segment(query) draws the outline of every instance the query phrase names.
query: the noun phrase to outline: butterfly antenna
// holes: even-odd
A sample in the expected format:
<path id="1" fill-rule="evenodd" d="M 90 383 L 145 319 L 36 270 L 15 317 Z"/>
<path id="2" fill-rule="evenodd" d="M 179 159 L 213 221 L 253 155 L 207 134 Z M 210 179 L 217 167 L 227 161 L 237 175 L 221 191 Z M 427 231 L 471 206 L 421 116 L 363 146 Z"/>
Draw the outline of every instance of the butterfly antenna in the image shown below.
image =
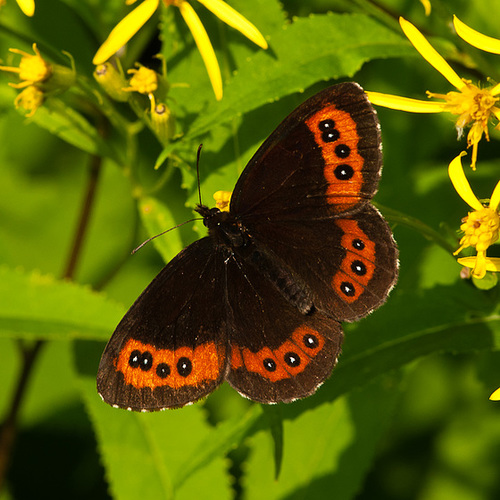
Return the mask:
<path id="1" fill-rule="evenodd" d="M 199 200 L 199 205 L 202 205 L 201 193 L 200 180 L 200 175 L 199 166 L 201 154 L 201 149 L 202 151 L 203 144 L 200 144 L 197 151 L 197 161 L 196 165 L 197 171 L 197 181 Z"/>
<path id="2" fill-rule="evenodd" d="M 149 238 L 143 242 L 130 253 L 134 254 L 138 251 L 148 243 L 156 238 L 165 234 L 186 224 L 192 222 L 200 220 L 204 220 L 201 218 L 194 218 L 189 220 L 188 220 L 181 223 L 160 233 L 153 236 Z"/>

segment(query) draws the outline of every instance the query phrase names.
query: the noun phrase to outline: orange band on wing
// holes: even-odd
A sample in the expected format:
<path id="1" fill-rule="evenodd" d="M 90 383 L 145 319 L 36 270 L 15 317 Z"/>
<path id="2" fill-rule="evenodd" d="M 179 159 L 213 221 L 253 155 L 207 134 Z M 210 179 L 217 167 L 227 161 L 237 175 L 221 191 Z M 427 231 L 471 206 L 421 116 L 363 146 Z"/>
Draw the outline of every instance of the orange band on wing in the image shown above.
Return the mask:
<path id="1" fill-rule="evenodd" d="M 355 206 L 361 199 L 360 195 L 363 183 L 362 169 L 365 161 L 358 151 L 359 136 L 357 132 L 356 123 L 348 112 L 337 109 L 333 104 L 322 109 L 305 121 L 308 127 L 314 135 L 315 141 L 320 148 L 325 163 L 324 170 L 324 176 L 328 184 L 326 192 L 328 203 L 335 205 L 339 211 L 345 211 Z"/>
<path id="2" fill-rule="evenodd" d="M 187 386 L 197 386 L 203 382 L 217 380 L 223 368 L 224 358 L 214 342 L 208 342 L 195 348 L 181 347 L 175 350 L 157 349 L 153 346 L 136 340 L 130 339 L 122 349 L 115 361 L 116 370 L 121 372 L 124 376 L 126 384 L 131 385 L 137 388 L 165 386 L 176 388 Z"/>
<path id="3" fill-rule="evenodd" d="M 254 353 L 250 349 L 237 346 L 232 347 L 231 367 L 234 371 L 239 368 L 243 368 L 250 372 L 258 374 L 272 382 L 293 377 L 305 370 L 308 364 L 323 347 L 325 341 L 322 335 L 313 329 L 304 325 L 302 325 L 294 331 L 290 340 L 286 340 L 281 346 L 273 350 L 267 347 L 265 347 Z"/>
<path id="4" fill-rule="evenodd" d="M 345 302 L 351 303 L 357 300 L 364 290 L 372 278 L 375 271 L 375 244 L 361 229 L 357 221 L 346 219 L 340 219 L 335 222 L 344 233 L 341 240 L 341 246 L 346 250 L 346 254 L 341 264 L 340 268 L 333 277 L 332 284 L 333 288 Z"/>

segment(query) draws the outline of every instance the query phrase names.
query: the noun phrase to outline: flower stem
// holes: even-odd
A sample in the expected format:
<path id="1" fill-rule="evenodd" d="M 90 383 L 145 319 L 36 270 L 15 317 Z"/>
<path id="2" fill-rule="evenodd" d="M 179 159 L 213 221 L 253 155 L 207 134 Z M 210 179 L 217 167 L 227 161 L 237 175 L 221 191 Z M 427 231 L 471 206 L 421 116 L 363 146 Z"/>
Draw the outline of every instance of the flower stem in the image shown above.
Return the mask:
<path id="1" fill-rule="evenodd" d="M 7 414 L 0 427 L 0 492 L 5 484 L 5 480 L 16 438 L 18 418 L 35 363 L 38 358 L 45 341 L 38 340 L 33 343 L 19 342 L 19 349 L 22 359 L 22 366 Z M 86 195 L 83 201 L 79 220 L 75 232 L 72 245 L 63 274 L 62 279 L 73 279 L 80 258 L 84 240 L 87 232 L 96 192 L 102 160 L 99 156 L 92 156 L 89 170 L 89 176 L 86 189 Z"/>
<path id="2" fill-rule="evenodd" d="M 394 224 L 401 224 L 416 230 L 420 233 L 427 239 L 437 244 L 449 253 L 453 253 L 455 247 L 437 231 L 424 223 L 418 219 L 393 209 L 383 206 L 378 203 L 374 203 L 378 209 L 382 212 L 387 221 Z"/>

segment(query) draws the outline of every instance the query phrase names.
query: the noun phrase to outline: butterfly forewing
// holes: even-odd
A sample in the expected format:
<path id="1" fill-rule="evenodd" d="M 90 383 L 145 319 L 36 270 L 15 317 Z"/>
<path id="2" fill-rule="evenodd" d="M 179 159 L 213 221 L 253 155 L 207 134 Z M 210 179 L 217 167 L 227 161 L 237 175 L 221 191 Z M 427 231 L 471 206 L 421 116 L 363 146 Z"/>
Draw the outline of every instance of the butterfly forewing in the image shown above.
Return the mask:
<path id="1" fill-rule="evenodd" d="M 251 160 L 240 177 L 231 198 L 230 211 L 248 220 L 273 220 L 296 219 L 300 221 L 323 218 L 349 211 L 372 198 L 377 188 L 382 164 L 380 144 L 380 132 L 377 117 L 360 86 L 353 83 L 345 83 L 326 89 L 307 100 L 286 118 L 263 144 Z"/>

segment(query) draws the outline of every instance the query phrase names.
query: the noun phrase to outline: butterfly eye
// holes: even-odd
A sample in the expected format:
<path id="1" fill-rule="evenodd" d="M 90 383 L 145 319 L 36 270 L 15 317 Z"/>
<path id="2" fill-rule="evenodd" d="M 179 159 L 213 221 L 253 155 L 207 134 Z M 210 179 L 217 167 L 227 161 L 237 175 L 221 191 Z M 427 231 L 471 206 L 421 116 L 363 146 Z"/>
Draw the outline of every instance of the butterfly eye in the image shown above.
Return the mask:
<path id="1" fill-rule="evenodd" d="M 177 370 L 179 374 L 183 377 L 187 377 L 192 371 L 192 362 L 186 357 L 182 357 L 178 360 L 177 365 Z"/>

